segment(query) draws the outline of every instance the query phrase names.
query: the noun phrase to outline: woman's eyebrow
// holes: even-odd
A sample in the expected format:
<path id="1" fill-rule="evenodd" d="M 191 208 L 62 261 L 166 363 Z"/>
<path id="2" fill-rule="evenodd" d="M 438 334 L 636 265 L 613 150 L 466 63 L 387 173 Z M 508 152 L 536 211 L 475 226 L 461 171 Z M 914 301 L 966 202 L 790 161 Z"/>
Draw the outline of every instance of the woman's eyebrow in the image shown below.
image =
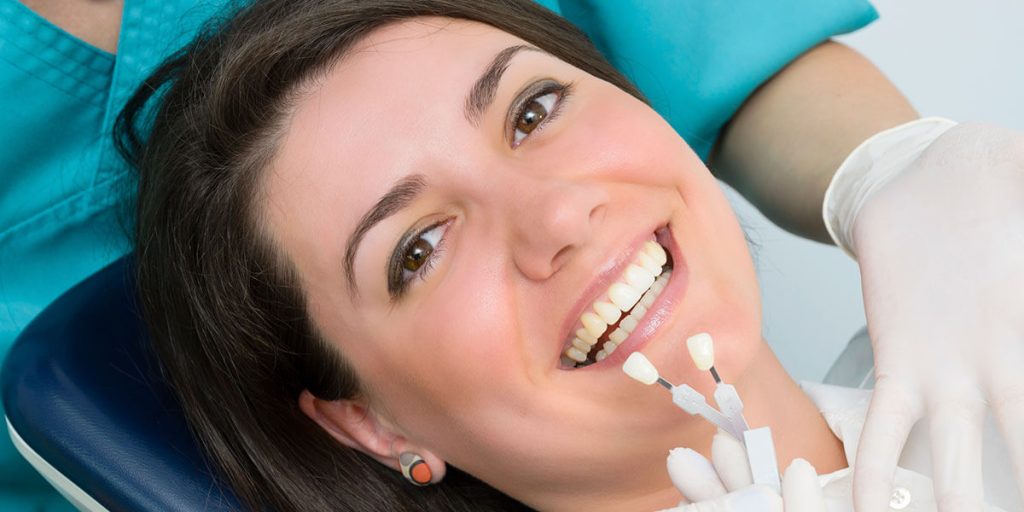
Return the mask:
<path id="1" fill-rule="evenodd" d="M 421 174 L 411 174 L 396 182 L 364 215 L 347 241 L 344 259 L 344 270 L 348 283 L 348 288 L 351 296 L 357 296 L 358 292 L 354 272 L 354 261 L 360 243 L 367 232 L 380 222 L 405 208 L 414 201 L 419 194 L 426 188 L 427 184 L 425 176 Z"/>
<path id="2" fill-rule="evenodd" d="M 517 45 L 506 48 L 497 53 L 480 77 L 474 84 L 467 95 L 465 102 L 465 116 L 472 126 L 478 126 L 480 117 L 493 101 L 498 85 L 512 58 L 518 53 L 523 50 L 543 52 L 541 49 L 528 45 Z"/>

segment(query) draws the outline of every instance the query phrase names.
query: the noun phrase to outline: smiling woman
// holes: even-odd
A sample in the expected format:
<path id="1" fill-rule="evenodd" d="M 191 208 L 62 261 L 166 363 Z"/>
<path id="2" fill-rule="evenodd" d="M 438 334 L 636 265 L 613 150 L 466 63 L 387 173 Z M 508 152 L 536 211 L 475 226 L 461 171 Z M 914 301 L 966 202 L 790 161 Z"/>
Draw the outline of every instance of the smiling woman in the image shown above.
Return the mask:
<path id="1" fill-rule="evenodd" d="M 750 422 L 775 428 L 781 461 L 802 455 L 824 471 L 846 464 L 840 444 L 761 339 L 758 287 L 743 235 L 717 183 L 692 150 L 569 23 L 530 2 L 429 1 L 258 1 L 200 38 L 167 63 L 138 91 L 120 120 L 122 149 L 140 170 L 137 236 L 140 284 L 153 340 L 196 434 L 222 474 L 250 507 L 284 510 L 506 510 L 526 506 L 547 510 L 647 510 L 672 506 L 679 498 L 662 466 L 667 449 L 681 444 L 708 451 L 713 428 L 680 413 L 660 395 L 642 392 L 617 369 L 627 355 L 641 349 L 668 375 L 707 390 L 678 342 L 694 332 L 712 331 L 718 341 L 716 366 L 745 394 Z M 411 467 L 434 484 L 420 490 L 402 482 Z M 139 113 L 150 100 L 160 103 L 150 127 Z"/>

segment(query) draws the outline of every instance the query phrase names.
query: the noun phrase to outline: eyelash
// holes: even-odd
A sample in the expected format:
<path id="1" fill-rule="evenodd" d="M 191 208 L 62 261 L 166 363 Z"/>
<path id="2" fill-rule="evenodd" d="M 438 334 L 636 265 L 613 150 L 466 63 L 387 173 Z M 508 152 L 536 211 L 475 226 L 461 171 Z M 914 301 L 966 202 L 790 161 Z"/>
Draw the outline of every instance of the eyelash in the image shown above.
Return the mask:
<path id="1" fill-rule="evenodd" d="M 572 83 L 563 83 L 548 79 L 534 84 L 530 87 L 540 89 L 520 99 L 511 109 L 506 130 L 509 134 L 511 147 L 515 148 L 559 115 L 565 102 L 572 91 Z M 416 271 L 406 271 L 402 266 L 402 260 L 417 241 L 433 230 L 451 223 L 451 218 L 432 224 L 404 238 L 392 255 L 388 272 L 388 289 L 393 301 L 400 300 L 415 279 L 425 280 L 444 251 L 447 232 L 446 228 L 424 263 Z M 558 96 L 553 107 L 533 130 L 519 141 L 515 142 L 516 125 L 530 104 L 541 97 L 553 93 Z M 411 272 L 412 276 L 406 277 L 406 272 Z"/>
<path id="2" fill-rule="evenodd" d="M 513 149 L 520 145 L 534 133 L 542 129 L 551 121 L 558 117 L 562 110 L 563 106 L 573 91 L 573 83 L 563 83 L 549 78 L 530 85 L 527 91 L 528 95 L 520 96 L 520 100 L 515 103 L 507 122 L 506 129 L 509 138 L 509 142 Z M 517 142 L 515 138 L 517 130 L 516 125 L 532 102 L 542 97 L 553 93 L 557 95 L 556 102 L 551 110 L 532 132 L 524 135 L 523 139 Z M 529 89 L 539 89 L 529 95 Z"/>

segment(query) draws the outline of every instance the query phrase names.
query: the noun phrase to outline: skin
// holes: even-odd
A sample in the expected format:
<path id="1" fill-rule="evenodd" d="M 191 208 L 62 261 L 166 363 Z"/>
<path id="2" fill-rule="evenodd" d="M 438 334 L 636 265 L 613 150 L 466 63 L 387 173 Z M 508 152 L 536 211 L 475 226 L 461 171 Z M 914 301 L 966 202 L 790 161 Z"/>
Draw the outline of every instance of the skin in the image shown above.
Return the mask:
<path id="1" fill-rule="evenodd" d="M 919 118 L 918 114 L 896 87 L 869 61 L 857 52 L 839 43 L 826 42 L 801 56 L 765 83 L 748 99 L 726 127 L 711 158 L 711 165 L 717 176 L 738 190 L 776 224 L 800 236 L 831 244 L 821 213 L 824 194 L 834 172 L 856 146 L 879 131 Z"/>
<path id="2" fill-rule="evenodd" d="M 21 0 L 25 5 L 47 20 L 89 44 L 109 53 L 116 52 L 124 0 Z"/>
<path id="3" fill-rule="evenodd" d="M 374 32 L 322 77 L 302 88 L 262 187 L 266 233 L 296 267 L 315 323 L 354 366 L 366 392 L 358 400 L 324 401 L 304 392 L 299 407 L 342 443 L 363 451 L 397 470 L 397 454 L 412 450 L 425 458 L 437 480 L 450 462 L 529 505 L 544 510 L 664 509 L 680 500 L 663 467 L 667 449 L 684 444 L 708 454 L 713 428 L 675 408 L 662 390 L 632 382 L 619 369 L 627 348 L 586 370 L 563 370 L 558 360 L 579 303 L 591 303 L 602 290 L 584 293 L 604 267 L 632 253 L 654 230 L 666 225 L 679 248 L 675 293 L 653 308 L 661 318 L 643 350 L 671 381 L 688 383 L 710 396 L 712 379 L 694 368 L 680 342 L 695 332 L 710 331 L 716 338 L 716 367 L 738 387 L 752 425 L 772 425 L 783 465 L 796 455 L 810 460 L 822 472 L 846 466 L 841 447 L 807 397 L 789 379 L 760 336 L 760 305 L 755 275 L 743 235 L 717 183 L 695 154 L 653 110 L 615 87 L 540 52 L 524 51 L 514 57 L 499 85 L 493 103 L 474 124 L 462 114 L 468 90 L 497 52 L 525 42 L 485 25 L 441 19 L 418 19 L 392 25 Z M 413 281 L 407 294 L 393 303 L 386 290 L 386 263 L 404 231 L 450 219 L 429 275 Z M 524 88 L 544 77 L 573 84 L 572 93 L 559 102 L 558 112 L 514 148 L 505 131 L 509 107 Z M 355 258 L 355 282 L 349 284 L 341 268 L 346 242 L 361 217 L 391 185 L 413 173 L 422 174 L 429 186 L 411 205 L 369 230 Z"/>

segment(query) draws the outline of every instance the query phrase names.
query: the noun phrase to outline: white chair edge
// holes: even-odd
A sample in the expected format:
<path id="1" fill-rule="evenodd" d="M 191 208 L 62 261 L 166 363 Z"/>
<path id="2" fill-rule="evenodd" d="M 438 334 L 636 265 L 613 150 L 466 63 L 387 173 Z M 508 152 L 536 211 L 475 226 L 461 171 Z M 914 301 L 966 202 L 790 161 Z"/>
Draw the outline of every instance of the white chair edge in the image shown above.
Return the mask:
<path id="1" fill-rule="evenodd" d="M 106 508 L 55 468 L 26 443 L 13 426 L 9 419 L 5 416 L 8 432 L 15 447 L 20 453 L 36 470 L 68 500 L 81 511 L 92 512 L 109 512 Z"/>

